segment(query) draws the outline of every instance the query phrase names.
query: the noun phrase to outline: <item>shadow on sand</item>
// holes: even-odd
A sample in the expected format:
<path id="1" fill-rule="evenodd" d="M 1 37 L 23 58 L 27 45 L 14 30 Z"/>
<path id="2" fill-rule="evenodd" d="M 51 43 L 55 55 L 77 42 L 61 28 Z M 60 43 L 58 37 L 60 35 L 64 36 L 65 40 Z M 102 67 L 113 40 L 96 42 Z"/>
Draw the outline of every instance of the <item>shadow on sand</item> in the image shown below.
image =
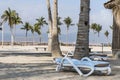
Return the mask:
<path id="1" fill-rule="evenodd" d="M 14 51 L 0 51 L 0 57 L 13 56 L 32 56 L 36 57 L 45 56 L 52 56 L 52 54 L 47 52 L 46 53 L 38 52 L 24 52 L 20 51 L 22 52 Z"/>
<path id="2" fill-rule="evenodd" d="M 45 73 L 43 74 L 48 73 L 55 73 L 56 72 L 54 68 L 52 67 L 56 66 L 52 63 L 32 63 L 22 64 L 12 63 L 8 64 L 7 62 L 7 64 L 3 63 L 0 63 L 0 74 L 1 72 L 0 76 L 0 80 L 3 80 L 8 79 L 8 80 L 12 78 L 19 78 L 20 77 L 24 80 L 25 77 L 27 77 L 40 76 L 38 75 Z"/>

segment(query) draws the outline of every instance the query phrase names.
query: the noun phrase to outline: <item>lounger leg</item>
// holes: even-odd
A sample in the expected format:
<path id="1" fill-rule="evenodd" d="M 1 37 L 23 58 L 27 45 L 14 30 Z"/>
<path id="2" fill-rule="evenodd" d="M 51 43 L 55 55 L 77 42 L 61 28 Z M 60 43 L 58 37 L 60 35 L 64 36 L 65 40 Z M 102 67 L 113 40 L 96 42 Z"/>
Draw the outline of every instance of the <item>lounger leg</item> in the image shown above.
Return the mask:
<path id="1" fill-rule="evenodd" d="M 91 70 L 89 73 L 85 74 L 82 75 L 85 76 L 85 77 L 91 75 L 94 71 L 94 67 L 89 67 Z"/>
<path id="2" fill-rule="evenodd" d="M 60 65 L 57 65 L 56 70 L 56 71 L 60 71 L 61 69 Z"/>
<path id="3" fill-rule="evenodd" d="M 111 68 L 109 67 L 106 68 L 108 69 L 102 70 L 100 71 L 105 75 L 110 75 L 111 71 Z"/>
<path id="4" fill-rule="evenodd" d="M 109 67 L 108 66 L 107 75 L 110 75 L 111 71 L 111 68 Z"/>

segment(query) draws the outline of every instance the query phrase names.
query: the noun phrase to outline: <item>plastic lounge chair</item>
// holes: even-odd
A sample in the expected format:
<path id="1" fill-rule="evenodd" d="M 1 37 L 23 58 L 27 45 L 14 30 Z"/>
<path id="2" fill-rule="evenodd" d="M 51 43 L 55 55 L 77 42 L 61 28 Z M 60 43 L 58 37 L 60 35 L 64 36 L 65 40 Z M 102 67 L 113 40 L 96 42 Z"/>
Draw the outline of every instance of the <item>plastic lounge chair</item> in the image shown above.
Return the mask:
<path id="1" fill-rule="evenodd" d="M 105 61 L 108 60 L 108 56 L 104 54 L 96 53 L 98 52 L 92 52 L 94 53 L 90 53 L 89 59 L 90 58 L 93 60 L 101 60 Z"/>
<path id="2" fill-rule="evenodd" d="M 71 59 L 73 58 L 68 57 L 68 53 L 65 57 L 61 58 L 55 58 L 54 60 L 57 65 L 56 70 L 57 71 L 59 71 L 65 68 L 66 67 L 72 67 L 77 71 L 80 76 L 87 76 L 91 75 L 94 71 L 105 71 L 105 72 L 108 76 L 111 72 L 110 64 L 108 62 L 100 61 L 93 61 L 91 60 L 87 57 L 85 57 L 80 60 L 76 59 Z M 81 70 L 83 69 L 87 69 L 88 71 L 89 72 L 85 73 Z"/>
<path id="3" fill-rule="evenodd" d="M 92 52 L 94 53 L 90 53 L 89 58 L 93 60 L 97 60 L 104 61 L 108 60 L 108 56 L 104 54 L 101 54 L 97 52 Z M 72 51 L 68 51 L 67 53 L 69 57 L 73 57 L 74 56 L 74 52 Z M 64 52 L 63 56 L 67 55 L 65 54 Z"/>
<path id="4" fill-rule="evenodd" d="M 55 61 L 57 64 L 56 71 L 59 71 L 65 68 L 66 67 L 72 67 L 77 71 L 80 76 L 87 76 L 91 75 L 94 71 L 94 66 L 91 65 L 93 64 L 88 63 L 84 63 L 87 61 L 81 61 L 76 59 L 72 59 L 69 57 L 66 57 L 62 58 L 56 58 Z M 90 71 L 89 72 L 84 74 L 80 69 L 81 68 L 89 69 Z"/>
<path id="5" fill-rule="evenodd" d="M 94 71 L 99 71 L 105 73 L 107 75 L 109 75 L 111 72 L 111 68 L 109 62 L 101 61 L 96 61 L 89 59 L 91 58 L 85 57 L 80 60 L 82 61 L 87 61 L 93 64 L 94 66 Z"/>

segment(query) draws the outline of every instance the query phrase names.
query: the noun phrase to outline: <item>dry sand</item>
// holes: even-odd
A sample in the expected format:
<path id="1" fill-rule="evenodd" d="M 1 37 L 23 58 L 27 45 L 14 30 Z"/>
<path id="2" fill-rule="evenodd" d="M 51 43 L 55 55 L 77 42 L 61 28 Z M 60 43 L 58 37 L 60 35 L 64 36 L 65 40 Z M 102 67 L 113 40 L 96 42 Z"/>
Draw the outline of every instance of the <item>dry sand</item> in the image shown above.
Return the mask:
<path id="1" fill-rule="evenodd" d="M 53 58 L 48 56 L 38 56 L 30 54 L 30 55 L 14 55 L 11 53 L 27 52 L 29 54 L 29 52 L 40 53 L 40 52 L 45 54 L 48 51 L 40 50 L 36 51 L 35 46 L 23 46 L 25 47 L 18 46 L 12 47 L 8 46 L 4 46 L 4 48 L 0 48 L 0 80 L 120 80 L 120 61 L 112 58 L 109 59 L 111 65 L 112 71 L 111 75 L 110 76 L 106 76 L 99 74 L 101 75 L 95 74 L 90 75 L 92 76 L 86 77 L 81 77 L 75 72 L 66 71 L 62 72 L 56 72 L 55 69 L 56 66 L 52 61 Z M 69 50 L 74 50 L 74 47 L 61 47 L 62 51 Z M 107 47 L 103 49 L 109 52 L 111 51 L 111 49 Z M 92 51 L 99 50 L 100 52 L 101 48 L 95 49 L 96 47 Z M 10 53 L 9 55 L 6 53 Z M 44 47 L 43 45 L 42 47 Z"/>

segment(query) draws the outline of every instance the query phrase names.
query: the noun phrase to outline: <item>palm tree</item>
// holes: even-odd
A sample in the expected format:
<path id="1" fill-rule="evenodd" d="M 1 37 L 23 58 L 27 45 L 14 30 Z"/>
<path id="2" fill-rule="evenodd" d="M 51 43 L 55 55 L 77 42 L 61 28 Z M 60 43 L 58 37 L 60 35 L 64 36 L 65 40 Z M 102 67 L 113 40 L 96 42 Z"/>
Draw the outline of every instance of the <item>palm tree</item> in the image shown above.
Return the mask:
<path id="1" fill-rule="evenodd" d="M 80 12 L 79 19 L 78 28 L 77 37 L 75 49 L 74 55 L 75 53 L 74 58 L 75 58 L 79 59 L 85 56 L 88 56 L 89 54 L 89 18 L 90 4 L 90 0 L 80 0 L 81 2 L 80 7 L 81 5 L 80 9 L 81 11 Z"/>
<path id="2" fill-rule="evenodd" d="M 97 24 L 96 23 L 92 23 L 90 28 L 94 31 L 92 32 L 95 33 L 95 28 L 96 30 Z"/>
<path id="3" fill-rule="evenodd" d="M 46 0 L 47 7 L 48 11 L 48 23 L 49 27 L 48 34 L 48 51 L 50 51 L 51 53 L 52 47 L 52 30 L 53 26 L 52 15 L 51 11 L 50 0 Z"/>
<path id="4" fill-rule="evenodd" d="M 59 0 L 54 0 L 53 3 L 53 21 L 52 18 L 51 9 L 50 4 L 50 0 L 46 0 L 47 2 L 48 16 L 49 28 L 49 32 L 48 30 L 49 34 L 48 37 L 49 39 L 48 44 L 48 48 L 51 53 L 52 51 L 52 55 L 55 57 L 61 56 L 61 52 L 59 44 L 58 35 L 58 21 L 57 23 L 58 19 L 57 21 L 58 15 L 58 3 L 57 5 L 58 1 Z"/>
<path id="5" fill-rule="evenodd" d="M 99 34 L 102 29 L 102 26 L 99 24 L 98 23 L 95 29 L 95 30 L 98 34 L 98 38 L 99 36 Z"/>
<path id="6" fill-rule="evenodd" d="M 14 22 L 14 18 L 17 14 L 15 10 L 11 10 L 9 7 L 7 11 L 6 9 L 1 17 L 2 18 L 4 22 L 8 22 L 9 27 L 10 25 L 11 37 L 11 44 L 13 47 L 14 41 L 14 35 L 13 28 L 15 27 L 13 27 L 15 23 Z"/>
<path id="7" fill-rule="evenodd" d="M 34 45 L 34 38 L 35 26 L 30 26 L 30 28 L 32 35 L 32 39 Z"/>
<path id="8" fill-rule="evenodd" d="M 34 24 L 34 26 L 30 26 L 30 29 L 32 33 L 33 41 L 33 45 L 34 43 L 34 35 L 35 31 L 38 35 L 41 35 L 40 28 L 37 24 Z"/>
<path id="9" fill-rule="evenodd" d="M 107 29 L 104 34 L 107 38 L 108 41 L 108 39 L 109 33 Z"/>
<path id="10" fill-rule="evenodd" d="M 31 25 L 27 22 L 25 22 L 25 23 L 21 29 L 24 30 L 26 30 L 26 36 L 25 34 L 26 39 L 25 46 L 27 41 L 27 36 L 28 32 L 31 28 Z"/>
<path id="11" fill-rule="evenodd" d="M 35 31 L 40 37 L 41 33 L 41 29 L 40 31 L 41 28 L 38 26 L 40 25 L 34 24 L 33 31 L 34 29 L 33 36 Z"/>
<path id="12" fill-rule="evenodd" d="M 105 33 L 104 33 L 107 38 L 108 38 L 109 34 L 109 33 L 106 29 Z"/>
<path id="13" fill-rule="evenodd" d="M 102 26 L 99 24 L 98 23 L 95 29 L 95 30 L 98 34 L 98 39 L 99 37 L 101 29 L 102 31 Z M 99 39 L 96 41 L 99 42 Z"/>
<path id="14" fill-rule="evenodd" d="M 112 49 L 113 57 L 114 55 L 117 59 L 118 58 L 120 51 L 120 21 L 119 23 L 120 19 L 120 0 L 111 0 L 107 2 L 104 4 L 104 6 L 105 8 L 110 9 L 112 10 L 113 16 L 113 34 L 112 38 L 113 36 L 112 41 Z"/>
<path id="15" fill-rule="evenodd" d="M 62 55 L 61 52 L 59 44 L 58 35 L 58 21 L 57 23 L 58 19 L 57 21 L 58 15 L 58 0 L 54 0 L 53 3 L 53 25 L 52 38 L 52 53 L 54 57 L 57 57 Z"/>
<path id="16" fill-rule="evenodd" d="M 95 32 L 97 25 L 96 23 L 92 23 L 90 28 L 93 30 L 94 35 L 94 39 L 95 41 L 95 36 L 96 32 Z"/>
<path id="17" fill-rule="evenodd" d="M 48 24 L 47 23 L 44 17 L 39 17 L 41 18 L 35 20 L 37 20 L 36 26 L 37 24 L 40 28 L 41 30 L 41 26 L 42 28 L 43 26 Z M 40 43 L 42 40 L 42 36 L 40 36 Z M 40 31 L 40 32 L 41 32 L 42 31 Z"/>
<path id="18" fill-rule="evenodd" d="M 15 32 L 14 36 L 15 34 L 14 38 L 15 40 L 16 34 L 16 25 L 20 24 L 24 24 L 23 23 L 21 19 L 18 14 L 14 16 L 14 20 L 15 28 Z"/>
<path id="19" fill-rule="evenodd" d="M 39 26 L 35 24 L 34 27 L 34 32 L 35 32 L 39 35 L 41 35 L 40 27 Z"/>
<path id="20" fill-rule="evenodd" d="M 73 24 L 72 23 L 72 19 L 69 17 L 68 17 L 64 19 L 64 23 L 65 23 L 67 27 L 67 30 L 66 33 L 67 31 L 66 35 L 67 33 L 66 39 L 67 45 L 68 43 L 68 33 L 69 27 L 75 25 Z"/>

